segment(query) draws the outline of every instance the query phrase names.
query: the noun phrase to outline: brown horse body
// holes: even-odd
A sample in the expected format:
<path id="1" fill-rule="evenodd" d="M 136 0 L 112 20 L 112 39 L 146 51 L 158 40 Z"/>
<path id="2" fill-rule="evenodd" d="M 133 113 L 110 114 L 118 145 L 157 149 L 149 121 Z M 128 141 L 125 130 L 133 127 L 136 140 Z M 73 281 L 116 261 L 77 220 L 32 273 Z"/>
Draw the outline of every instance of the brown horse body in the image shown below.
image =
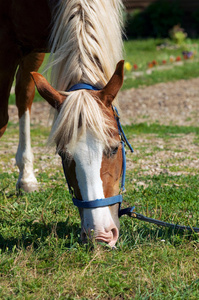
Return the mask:
<path id="1" fill-rule="evenodd" d="M 34 0 L 30 1 L 24 0 L 7 0 L 9 1 L 0 0 L 0 82 L 0 137 L 2 136 L 6 128 L 8 121 L 8 101 L 11 88 L 16 71 L 17 71 L 16 80 L 16 104 L 18 108 L 19 116 L 20 118 L 27 109 L 31 109 L 32 102 L 34 97 L 34 84 L 30 74 L 31 71 L 37 71 L 44 59 L 44 52 L 48 52 L 48 37 L 50 33 L 51 18 L 51 14 L 53 3 L 46 0 Z"/>

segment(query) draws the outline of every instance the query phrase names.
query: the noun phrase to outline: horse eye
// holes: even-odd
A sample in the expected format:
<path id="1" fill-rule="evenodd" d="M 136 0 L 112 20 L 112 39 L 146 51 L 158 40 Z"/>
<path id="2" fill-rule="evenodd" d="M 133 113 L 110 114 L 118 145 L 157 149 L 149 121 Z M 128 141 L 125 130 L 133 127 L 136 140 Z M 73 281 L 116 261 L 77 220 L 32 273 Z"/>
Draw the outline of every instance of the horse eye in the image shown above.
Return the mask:
<path id="1" fill-rule="evenodd" d="M 62 159 L 67 160 L 71 159 L 71 154 L 67 151 L 59 151 L 58 154 Z"/>
<path id="2" fill-rule="evenodd" d="M 119 147 L 119 145 L 115 146 L 113 146 L 109 148 L 106 148 L 104 151 L 104 155 L 108 157 L 114 156 L 118 151 Z"/>
<path id="3" fill-rule="evenodd" d="M 110 155 L 115 155 L 117 153 L 119 146 L 115 146 L 117 147 L 111 148 L 110 153 Z"/>

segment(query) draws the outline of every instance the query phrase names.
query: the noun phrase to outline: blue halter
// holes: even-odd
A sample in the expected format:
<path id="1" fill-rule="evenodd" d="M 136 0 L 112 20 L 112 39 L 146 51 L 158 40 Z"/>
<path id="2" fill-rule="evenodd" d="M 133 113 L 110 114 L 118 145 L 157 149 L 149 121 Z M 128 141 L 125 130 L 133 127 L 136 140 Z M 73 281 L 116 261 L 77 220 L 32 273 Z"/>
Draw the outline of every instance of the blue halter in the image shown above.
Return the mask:
<path id="1" fill-rule="evenodd" d="M 95 208 L 113 205 L 114 204 L 119 203 L 120 208 L 123 198 L 122 200 L 122 195 L 117 195 L 108 198 L 91 200 L 92 201 L 84 200 L 80 200 L 74 197 L 72 198 L 74 205 L 78 207 L 79 208 Z M 118 128 L 119 134 L 121 138 L 122 149 L 123 163 L 122 170 L 123 168 L 122 175 L 121 186 L 121 190 L 123 191 L 125 190 L 125 186 L 126 164 L 126 160 L 125 145 L 127 145 L 131 152 L 135 152 L 134 151 L 127 139 L 127 138 L 122 128 L 118 111 L 116 107 L 113 107 L 113 109 Z M 69 92 L 78 90 L 82 89 L 91 90 L 98 90 L 97 88 L 89 84 L 80 83 L 71 87 L 68 91 Z M 121 210 L 119 209 L 119 216 L 120 216 L 126 213 L 125 210 L 127 209 Z M 68 183 L 70 193 L 73 194 L 73 192 L 71 188 Z M 64 167 L 63 160 L 63 156 L 62 158 L 62 163 Z"/>
<path id="2" fill-rule="evenodd" d="M 88 90 L 99 90 L 99 89 L 89 84 L 81 83 L 79 83 L 74 85 L 67 91 L 69 92 L 83 89 Z"/>

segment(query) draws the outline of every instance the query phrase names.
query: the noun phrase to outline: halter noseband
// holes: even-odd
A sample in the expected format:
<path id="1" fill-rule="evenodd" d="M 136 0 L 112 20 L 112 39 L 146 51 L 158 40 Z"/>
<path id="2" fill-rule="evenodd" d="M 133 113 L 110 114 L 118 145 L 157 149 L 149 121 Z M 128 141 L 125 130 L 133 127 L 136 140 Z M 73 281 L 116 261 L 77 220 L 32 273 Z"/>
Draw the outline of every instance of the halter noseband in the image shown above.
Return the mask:
<path id="1" fill-rule="evenodd" d="M 74 197 L 72 198 L 74 205 L 78 207 L 79 208 L 96 208 L 101 207 L 108 206 L 119 203 L 119 216 L 128 213 L 125 211 L 130 209 L 132 210 L 135 208 L 129 208 L 121 210 L 120 207 L 123 199 L 121 194 L 118 195 L 114 196 L 108 198 L 91 200 L 80 200 Z M 125 145 L 127 145 L 131 152 L 135 152 L 134 151 L 132 147 L 128 141 L 126 136 L 122 128 L 118 111 L 116 107 L 112 107 L 113 109 L 115 118 L 117 122 L 118 130 L 121 139 L 122 149 L 123 164 L 122 169 L 121 192 L 125 190 L 125 186 L 126 166 L 126 160 Z M 89 84 L 81 83 L 80 83 L 71 87 L 68 91 L 69 92 L 78 90 L 82 89 L 91 90 L 99 90 L 99 89 Z M 69 184 L 68 183 L 70 193 L 73 194 L 73 192 Z M 64 166 L 63 161 L 63 156 L 62 159 L 62 163 Z"/>

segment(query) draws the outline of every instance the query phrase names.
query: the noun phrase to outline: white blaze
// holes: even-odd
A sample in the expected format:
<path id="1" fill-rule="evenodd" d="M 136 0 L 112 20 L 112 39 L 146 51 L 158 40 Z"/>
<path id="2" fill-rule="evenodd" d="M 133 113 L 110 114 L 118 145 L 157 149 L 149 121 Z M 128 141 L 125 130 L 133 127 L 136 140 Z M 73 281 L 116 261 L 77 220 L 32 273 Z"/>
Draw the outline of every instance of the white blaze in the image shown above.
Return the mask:
<path id="1" fill-rule="evenodd" d="M 102 162 L 103 150 L 104 146 L 101 142 L 97 141 L 88 130 L 86 136 L 82 137 L 77 144 L 76 149 L 74 154 L 74 158 L 76 165 L 76 176 L 81 194 L 83 200 L 92 200 L 104 198 L 103 185 L 100 175 L 100 171 Z M 82 226 L 85 230 L 90 229 L 95 230 L 95 235 L 98 235 L 99 232 L 106 232 L 110 227 L 113 221 L 110 211 L 108 207 L 99 207 L 101 208 L 87 209 L 83 209 L 83 222 Z"/>

